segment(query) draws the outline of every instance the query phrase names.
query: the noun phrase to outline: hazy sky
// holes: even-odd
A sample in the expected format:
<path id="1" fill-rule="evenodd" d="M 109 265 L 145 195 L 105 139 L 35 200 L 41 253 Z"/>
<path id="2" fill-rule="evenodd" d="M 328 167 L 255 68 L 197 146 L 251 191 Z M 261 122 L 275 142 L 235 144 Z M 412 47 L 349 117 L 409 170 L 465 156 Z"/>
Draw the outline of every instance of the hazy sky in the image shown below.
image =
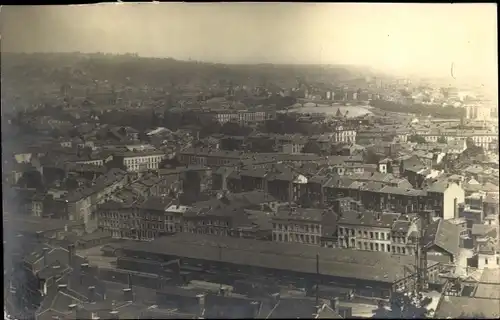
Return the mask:
<path id="1" fill-rule="evenodd" d="M 31 51 L 134 52 L 146 56 L 156 56 L 233 63 L 257 63 L 261 62 L 290 63 L 361 64 L 392 72 L 398 71 L 403 75 L 409 72 L 430 73 L 440 76 L 448 76 L 453 62 L 456 77 L 480 77 L 497 82 L 497 15 L 496 4 L 312 4 L 288 3 L 252 4 L 248 3 L 192 4 L 170 3 L 166 4 L 120 4 L 75 6 L 3 7 L 1 15 L 2 51 Z"/>

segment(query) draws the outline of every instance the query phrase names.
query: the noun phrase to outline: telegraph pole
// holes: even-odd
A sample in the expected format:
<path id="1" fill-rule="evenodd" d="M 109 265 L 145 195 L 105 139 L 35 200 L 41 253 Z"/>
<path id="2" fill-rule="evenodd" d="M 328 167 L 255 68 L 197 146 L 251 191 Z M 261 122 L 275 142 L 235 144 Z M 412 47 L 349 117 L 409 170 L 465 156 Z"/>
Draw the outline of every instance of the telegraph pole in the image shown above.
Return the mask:
<path id="1" fill-rule="evenodd" d="M 320 280 L 319 263 L 319 254 L 320 253 L 316 254 L 316 273 L 317 277 L 316 286 L 316 306 L 320 305 L 319 304 L 319 288 Z"/>

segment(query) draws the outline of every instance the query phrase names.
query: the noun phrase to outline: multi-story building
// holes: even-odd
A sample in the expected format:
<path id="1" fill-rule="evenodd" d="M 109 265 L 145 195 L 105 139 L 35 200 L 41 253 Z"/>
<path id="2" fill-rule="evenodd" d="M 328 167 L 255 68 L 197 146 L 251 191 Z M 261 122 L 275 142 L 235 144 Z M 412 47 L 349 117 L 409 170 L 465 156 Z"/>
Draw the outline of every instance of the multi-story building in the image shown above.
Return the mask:
<path id="1" fill-rule="evenodd" d="M 240 162 L 242 160 L 251 158 L 251 154 L 244 154 L 243 152 L 235 151 L 226 151 L 202 149 L 188 149 L 178 153 L 177 157 L 180 163 L 184 165 L 192 165 L 211 166 L 209 167 L 218 166 L 222 166 L 233 165 Z"/>
<path id="2" fill-rule="evenodd" d="M 339 247 L 361 250 L 391 252 L 391 230 L 394 223 L 398 218 L 399 214 L 386 214 L 370 212 L 342 212 L 337 223 L 339 242 Z"/>
<path id="3" fill-rule="evenodd" d="M 118 169 L 112 169 L 104 175 L 99 177 L 93 181 L 91 186 L 77 189 L 74 191 L 57 200 L 57 202 L 61 203 L 63 211 L 60 216 L 70 220 L 80 220 L 84 222 L 89 231 L 95 230 L 97 226 L 96 216 L 94 214 L 97 208 L 97 206 L 105 201 L 114 193 L 125 185 L 128 180 L 126 173 Z"/>
<path id="4" fill-rule="evenodd" d="M 455 263 L 459 255 L 460 239 L 460 234 L 461 232 L 460 227 L 450 222 L 443 219 L 437 219 L 428 225 L 425 231 L 423 240 L 426 244 L 426 250 L 429 261 L 430 260 L 448 264 Z"/>
<path id="5" fill-rule="evenodd" d="M 446 220 L 460 217 L 459 216 L 459 205 L 465 202 L 465 194 L 464 189 L 457 184 L 444 181 L 438 181 L 426 188 L 427 196 L 427 208 L 435 211 L 437 217 L 440 217 Z"/>
<path id="6" fill-rule="evenodd" d="M 182 212 L 181 207 L 175 210 L 171 208 L 172 199 L 163 197 L 152 197 L 144 201 L 126 202 L 121 203 L 114 201 L 110 201 L 100 205 L 97 214 L 98 228 L 103 231 L 107 231 L 111 233 L 113 238 L 122 239 L 151 240 L 159 236 L 177 231 L 178 212 Z"/>
<path id="7" fill-rule="evenodd" d="M 255 122 L 262 122 L 268 119 L 271 115 L 264 111 L 258 111 L 240 110 L 236 111 L 232 110 L 220 110 L 222 111 L 217 111 L 213 113 L 215 117 L 219 123 L 223 124 L 227 122 L 237 122 L 244 125 Z"/>
<path id="8" fill-rule="evenodd" d="M 356 141 L 356 137 L 357 133 L 356 130 L 349 128 L 341 126 L 336 127 L 336 128 L 332 137 L 334 142 L 339 143 L 337 142 L 348 143 L 355 143 Z"/>
<path id="9" fill-rule="evenodd" d="M 301 153 L 308 140 L 306 137 L 299 135 L 279 135 L 275 137 L 275 149 L 279 152 L 290 154 Z"/>
<path id="10" fill-rule="evenodd" d="M 425 206 L 427 193 L 422 190 L 413 189 L 407 180 L 403 179 L 398 179 L 390 174 L 383 174 L 376 172 L 371 173 L 364 173 L 363 175 L 341 176 L 334 176 L 324 184 L 324 194 L 326 202 L 331 203 L 335 198 L 344 197 L 350 197 L 361 202 L 366 209 L 370 210 L 409 213 L 423 210 Z"/>
<path id="11" fill-rule="evenodd" d="M 393 254 L 410 255 L 414 255 L 416 247 L 416 243 L 418 232 L 418 227 L 415 221 L 409 218 L 402 218 L 394 222 L 391 229 L 391 250 Z"/>
<path id="12" fill-rule="evenodd" d="M 164 151 L 156 150 L 139 150 L 131 148 L 131 150 L 117 153 L 113 156 L 113 160 L 118 162 L 124 166 L 128 172 L 139 172 L 151 170 L 157 170 L 159 166 L 163 159 L 165 159 L 166 155 Z"/>
<path id="13" fill-rule="evenodd" d="M 321 245 L 322 225 L 323 216 L 326 212 L 320 209 L 310 209 L 289 207 L 291 208 L 284 210 L 279 210 L 276 215 L 272 218 L 273 228 L 273 241 L 284 242 L 293 242 L 306 244 Z"/>
<path id="14" fill-rule="evenodd" d="M 471 139 L 477 147 L 479 146 L 488 151 L 491 143 L 498 139 L 498 133 L 488 130 L 471 130 L 473 129 L 465 130 L 438 130 L 430 133 L 428 129 L 426 131 L 422 131 L 419 135 L 423 137 L 428 142 L 437 142 L 440 138 L 444 137 L 446 141 L 463 140 Z"/>
<path id="15" fill-rule="evenodd" d="M 231 194 L 222 194 L 216 199 L 195 203 L 184 212 L 182 218 L 182 231 L 190 233 L 220 235 L 226 236 L 241 237 L 258 233 L 258 228 L 251 220 L 246 209 L 272 211 L 276 204 L 276 200 L 271 196 L 261 191 L 253 191 Z"/>

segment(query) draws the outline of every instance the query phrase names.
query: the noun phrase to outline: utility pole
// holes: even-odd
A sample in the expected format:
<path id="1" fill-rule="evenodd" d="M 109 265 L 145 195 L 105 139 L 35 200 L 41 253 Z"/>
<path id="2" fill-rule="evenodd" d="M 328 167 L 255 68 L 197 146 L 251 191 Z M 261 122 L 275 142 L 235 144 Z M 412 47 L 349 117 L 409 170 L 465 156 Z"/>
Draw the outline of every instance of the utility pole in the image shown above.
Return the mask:
<path id="1" fill-rule="evenodd" d="M 420 213 L 420 227 L 419 234 L 417 242 L 416 259 L 417 259 L 416 264 L 417 268 L 416 269 L 417 276 L 416 291 L 417 295 L 423 291 L 427 289 L 428 282 L 427 267 L 427 256 L 425 238 L 425 231 L 430 221 L 430 212 L 426 210 Z"/>
<path id="2" fill-rule="evenodd" d="M 316 286 L 316 306 L 320 305 L 319 304 L 319 288 L 320 280 L 319 263 L 319 253 L 317 253 L 316 256 L 316 273 L 317 277 Z"/>

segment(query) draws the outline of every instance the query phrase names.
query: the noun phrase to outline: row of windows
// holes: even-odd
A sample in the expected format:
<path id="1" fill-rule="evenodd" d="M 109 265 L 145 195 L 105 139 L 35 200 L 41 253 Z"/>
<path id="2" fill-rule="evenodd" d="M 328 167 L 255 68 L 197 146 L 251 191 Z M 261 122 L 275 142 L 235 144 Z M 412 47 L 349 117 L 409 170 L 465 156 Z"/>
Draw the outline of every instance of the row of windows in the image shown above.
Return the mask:
<path id="1" fill-rule="evenodd" d="M 124 161 L 125 165 L 136 164 L 147 163 L 145 162 L 154 163 L 158 163 L 162 161 L 163 156 L 150 156 L 148 157 L 140 157 L 129 159 L 124 159 Z"/>
<path id="2" fill-rule="evenodd" d="M 496 264 L 499 265 L 500 265 L 500 257 L 496 257 Z M 485 258 L 484 260 L 484 264 L 487 265 L 488 265 L 489 261 L 488 258 Z"/>
<path id="3" fill-rule="evenodd" d="M 345 248 L 355 248 L 359 250 L 377 251 L 386 252 L 390 252 L 400 254 L 406 255 L 407 254 L 411 254 L 411 251 L 408 251 L 405 247 L 393 246 L 389 244 L 380 243 L 376 243 L 364 241 L 357 241 L 354 239 L 350 239 L 350 241 L 341 241 L 341 246 Z"/>
<path id="4" fill-rule="evenodd" d="M 201 220 L 199 221 L 186 221 L 186 225 L 191 226 L 195 225 L 202 226 L 206 226 L 204 225 L 211 226 L 211 225 L 218 226 L 229 226 L 229 222 L 228 221 L 214 220 Z"/>
<path id="5" fill-rule="evenodd" d="M 158 169 L 159 164 L 157 163 L 149 163 L 145 165 L 143 164 L 134 164 L 130 165 L 130 164 L 127 165 L 127 169 L 130 171 L 136 171 L 140 169 L 142 167 L 153 170 L 154 169 Z"/>
<path id="6" fill-rule="evenodd" d="M 277 233 L 273 233 L 273 241 L 286 242 L 306 243 L 307 244 L 319 244 L 320 242 L 320 238 L 321 237 L 312 235 L 304 234 L 298 234 L 292 233 L 288 235 L 288 234 Z"/>
<path id="7" fill-rule="evenodd" d="M 318 235 L 321 231 L 319 225 L 312 225 L 314 224 L 309 225 L 289 224 L 273 223 L 273 230 L 282 231 L 293 231 L 297 232 L 314 233 L 318 233 Z"/>
<path id="8" fill-rule="evenodd" d="M 74 163 L 79 164 L 86 164 L 98 166 L 102 166 L 104 163 L 104 161 L 102 160 L 91 160 L 87 161 L 79 161 Z"/>
<path id="9" fill-rule="evenodd" d="M 349 235 L 353 237 L 357 235 L 356 234 L 360 237 L 378 240 L 391 240 L 391 237 L 389 232 L 367 231 L 357 230 L 357 233 L 355 229 L 343 227 L 339 227 L 339 235 Z"/>

